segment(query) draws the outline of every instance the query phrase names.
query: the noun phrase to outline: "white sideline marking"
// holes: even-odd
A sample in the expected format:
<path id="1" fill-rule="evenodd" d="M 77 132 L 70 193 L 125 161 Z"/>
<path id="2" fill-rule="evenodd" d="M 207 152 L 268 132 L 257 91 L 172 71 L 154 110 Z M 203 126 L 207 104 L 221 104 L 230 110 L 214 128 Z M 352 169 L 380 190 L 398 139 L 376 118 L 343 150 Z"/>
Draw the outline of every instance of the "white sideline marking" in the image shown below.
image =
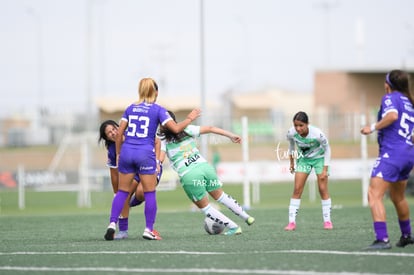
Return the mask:
<path id="1" fill-rule="evenodd" d="M 0 266 L 0 271 L 28 271 L 39 272 L 43 271 L 56 272 L 97 272 L 120 273 L 158 273 L 162 274 L 175 273 L 183 274 L 187 273 L 198 274 L 196 273 L 229 274 L 249 274 L 292 275 L 379 275 L 379 273 L 341 272 L 324 272 L 297 270 L 258 269 L 226 269 L 204 268 L 127 268 L 102 267 L 57 267 L 17 266 Z M 258 251 L 236 252 L 231 253 L 225 252 L 211 252 L 189 251 L 118 251 L 114 252 L 108 251 L 80 251 L 32 252 L 28 251 L 14 252 L 0 252 L 0 256 L 23 255 L 74 255 L 78 254 L 82 255 L 91 254 L 89 255 L 98 254 L 163 254 L 178 255 L 182 254 L 195 255 L 205 255 L 242 254 L 246 255 L 253 254 L 272 254 L 287 253 L 294 254 L 298 253 L 305 254 L 330 254 L 360 256 L 362 255 L 369 256 L 387 256 L 410 257 L 414 257 L 414 253 L 394 253 L 378 251 L 366 252 L 322 251 L 324 250 L 276 250 L 274 251 Z M 390 275 L 392 274 L 381 274 L 382 275 Z M 398 275 L 397 272 L 392 275 Z"/>
<path id="2" fill-rule="evenodd" d="M 12 252 L 0 252 L 0 256 L 9 255 L 59 255 L 94 254 L 168 254 L 172 255 L 174 254 L 181 255 L 179 254 L 198 255 L 223 255 L 238 254 L 236 255 L 245 254 L 270 254 L 289 253 L 296 254 L 294 253 L 303 254 L 325 254 L 348 255 L 354 255 L 377 256 L 385 256 L 408 257 L 414 257 L 414 253 L 395 253 L 380 251 L 353 251 L 349 252 L 341 251 L 319 250 L 275 250 L 273 251 L 257 251 L 235 252 L 214 252 L 186 251 L 68 251 L 32 252 L 28 251 Z"/>
<path id="3" fill-rule="evenodd" d="M 179 268 L 175 269 L 171 268 L 121 268 L 89 267 L 66 268 L 60 267 L 27 267 L 7 266 L 1 267 L 0 265 L 0 270 L 29 271 L 38 271 L 71 272 L 83 272 L 87 271 L 96 272 L 114 272 L 118 273 L 122 272 L 127 273 L 181 273 L 179 274 L 188 273 L 211 273 L 234 274 L 263 274 L 286 275 L 357 275 L 378 275 L 378 273 L 341 272 L 318 272 L 314 271 L 292 270 L 271 270 L 249 269 L 225 269 L 203 268 Z M 390 274 L 385 274 L 381 273 L 381 275 L 392 275 Z"/>
<path id="4" fill-rule="evenodd" d="M 261 253 L 292 253 L 313 254 L 326 254 L 347 255 L 355 255 L 376 256 L 388 256 L 407 257 L 414 257 L 414 253 L 395 253 L 380 251 L 364 251 L 366 252 L 358 251 L 350 252 L 340 251 L 310 250 L 282 250 L 280 251 L 264 251 Z"/>
<path id="5" fill-rule="evenodd" d="M 60 251 L 54 252 L 55 251 L 47 252 L 31 252 L 24 251 L 20 252 L 0 252 L 0 256 L 5 255 L 65 255 L 88 254 L 178 254 L 201 255 L 215 255 L 232 254 L 225 252 L 209 252 L 187 251 L 67 251 L 69 252 L 64 251 L 58 252 Z"/>

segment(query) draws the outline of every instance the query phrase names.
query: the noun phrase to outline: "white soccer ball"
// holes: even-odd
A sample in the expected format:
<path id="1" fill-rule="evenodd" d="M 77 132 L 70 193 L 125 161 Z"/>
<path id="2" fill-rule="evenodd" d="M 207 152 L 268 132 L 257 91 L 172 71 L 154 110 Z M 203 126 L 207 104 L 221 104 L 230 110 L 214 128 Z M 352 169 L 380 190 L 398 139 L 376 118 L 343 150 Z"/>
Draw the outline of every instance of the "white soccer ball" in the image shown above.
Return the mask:
<path id="1" fill-rule="evenodd" d="M 204 228 L 207 233 L 211 235 L 215 235 L 220 234 L 224 231 L 225 226 L 222 222 L 218 222 L 210 218 L 211 217 L 206 217 L 204 221 Z"/>

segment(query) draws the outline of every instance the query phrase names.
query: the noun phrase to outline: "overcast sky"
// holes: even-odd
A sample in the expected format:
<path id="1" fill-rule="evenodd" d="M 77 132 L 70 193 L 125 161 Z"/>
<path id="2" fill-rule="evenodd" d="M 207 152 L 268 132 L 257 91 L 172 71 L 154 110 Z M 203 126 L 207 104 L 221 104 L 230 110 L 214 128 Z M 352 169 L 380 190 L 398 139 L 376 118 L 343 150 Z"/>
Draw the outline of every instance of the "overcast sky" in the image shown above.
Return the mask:
<path id="1" fill-rule="evenodd" d="M 52 113 L 66 113 L 85 110 L 90 99 L 105 96 L 135 97 L 137 93 L 137 82 L 143 77 L 154 77 L 159 83 L 161 95 L 199 95 L 201 90 L 200 36 L 200 0 L 0 0 L 0 117 L 32 112 L 42 106 Z M 204 69 L 205 91 L 209 98 L 218 99 L 226 91 L 244 92 L 270 88 L 279 88 L 301 92 L 312 92 L 314 70 L 325 68 L 364 68 L 389 70 L 395 68 L 414 67 L 414 23 L 412 19 L 414 0 L 204 0 Z"/>

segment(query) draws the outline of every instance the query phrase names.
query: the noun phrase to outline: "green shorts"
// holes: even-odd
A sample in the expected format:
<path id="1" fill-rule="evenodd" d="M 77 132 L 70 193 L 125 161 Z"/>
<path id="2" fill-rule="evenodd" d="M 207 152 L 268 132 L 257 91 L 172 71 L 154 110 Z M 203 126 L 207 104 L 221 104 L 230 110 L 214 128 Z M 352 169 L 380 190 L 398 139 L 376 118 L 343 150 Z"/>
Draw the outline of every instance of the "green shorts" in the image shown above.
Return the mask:
<path id="1" fill-rule="evenodd" d="M 295 170 L 296 172 L 300 172 L 308 174 L 314 169 L 316 174 L 318 175 L 322 173 L 324 166 L 324 159 L 323 157 L 321 158 L 313 159 L 303 158 L 299 158 L 297 161 Z M 328 166 L 328 175 L 330 170 Z"/>
<path id="2" fill-rule="evenodd" d="M 182 186 L 189 199 L 192 201 L 198 201 L 205 197 L 208 192 L 221 188 L 222 184 L 218 177 L 214 168 L 208 163 L 201 163 L 196 166 L 190 171 L 185 174 L 180 180 Z"/>

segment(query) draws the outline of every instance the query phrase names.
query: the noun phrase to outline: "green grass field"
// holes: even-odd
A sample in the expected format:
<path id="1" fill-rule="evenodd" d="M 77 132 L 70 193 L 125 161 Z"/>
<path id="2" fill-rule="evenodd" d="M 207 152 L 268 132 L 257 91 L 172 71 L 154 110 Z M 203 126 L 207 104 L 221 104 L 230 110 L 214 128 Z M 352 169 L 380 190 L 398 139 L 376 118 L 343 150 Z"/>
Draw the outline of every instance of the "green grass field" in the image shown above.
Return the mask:
<path id="1" fill-rule="evenodd" d="M 106 230 L 112 196 L 111 192 L 92 193 L 92 208 L 76 208 L 76 193 L 60 192 L 26 192 L 26 208 L 22 210 L 17 209 L 17 192 L 0 190 L 0 229 L 3 234 L 0 240 L 0 274 L 122 274 L 126 273 L 143 274 L 310 274 L 414 274 L 414 246 L 403 248 L 394 247 L 389 251 L 369 252 L 362 249 L 374 240 L 370 213 L 369 209 L 361 206 L 362 200 L 360 182 L 331 182 L 330 189 L 333 202 L 332 218 L 335 230 L 327 231 L 322 229 L 321 207 L 319 197 L 314 202 L 310 202 L 307 188 L 302 199 L 302 206 L 297 219 L 297 231 L 286 233 L 283 229 L 287 222 L 287 208 L 293 184 L 270 184 L 261 186 L 261 202 L 253 205 L 249 211 L 256 219 L 256 223 L 249 227 L 227 210 L 222 208 L 223 212 L 242 225 L 243 235 L 229 237 L 224 235 L 210 236 L 203 230 L 203 215 L 197 211 L 192 211 L 191 205 L 179 187 L 174 191 L 158 192 L 159 209 L 156 226 L 162 235 L 163 241 L 146 241 L 141 236 L 144 226 L 143 206 L 131 209 L 130 217 L 129 240 L 105 242 L 103 236 Z M 400 235 L 394 209 L 387 198 L 388 228 L 393 245 Z M 227 185 L 223 189 L 237 198 L 242 199 L 242 187 L 238 185 Z M 410 197 L 410 203 L 414 203 L 414 198 Z"/>

